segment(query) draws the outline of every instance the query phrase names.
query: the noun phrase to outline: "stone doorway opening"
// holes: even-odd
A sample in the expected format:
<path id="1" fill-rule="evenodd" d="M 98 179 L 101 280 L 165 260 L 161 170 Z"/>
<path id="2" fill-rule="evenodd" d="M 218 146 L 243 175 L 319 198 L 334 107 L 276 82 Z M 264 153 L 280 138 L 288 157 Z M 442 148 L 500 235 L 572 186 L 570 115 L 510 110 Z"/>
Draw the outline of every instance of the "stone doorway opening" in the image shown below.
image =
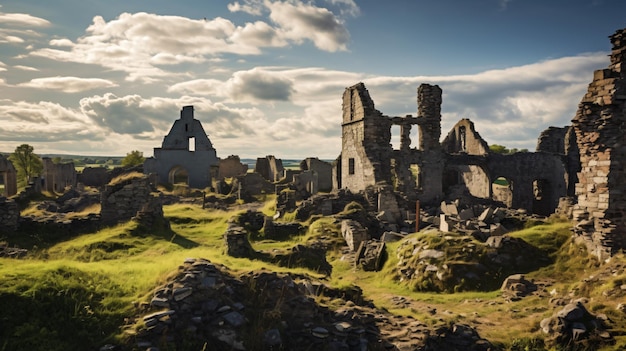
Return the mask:
<path id="1" fill-rule="evenodd" d="M 168 178 L 170 183 L 174 185 L 175 184 L 180 184 L 189 185 L 189 174 L 188 170 L 183 167 L 179 166 L 175 166 L 170 170 Z"/>
<path id="2" fill-rule="evenodd" d="M 495 201 L 499 201 L 503 203 L 508 207 L 512 207 L 513 197 L 513 181 L 504 177 L 496 177 L 492 184 L 492 196 Z"/>

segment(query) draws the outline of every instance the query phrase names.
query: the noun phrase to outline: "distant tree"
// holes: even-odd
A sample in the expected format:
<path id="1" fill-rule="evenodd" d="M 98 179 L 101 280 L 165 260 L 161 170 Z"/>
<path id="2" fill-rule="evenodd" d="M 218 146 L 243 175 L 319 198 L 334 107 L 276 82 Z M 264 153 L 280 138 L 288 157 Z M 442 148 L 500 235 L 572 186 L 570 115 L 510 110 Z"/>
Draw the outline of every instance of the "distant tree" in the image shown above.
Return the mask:
<path id="1" fill-rule="evenodd" d="M 17 177 L 20 184 L 26 185 L 35 177 L 41 175 L 43 168 L 43 163 L 40 157 L 33 153 L 34 149 L 31 145 L 23 144 L 16 148 L 14 152 L 9 157 L 10 161 L 12 162 L 17 171 Z"/>
<path id="2" fill-rule="evenodd" d="M 62 162 L 62 158 L 59 156 L 54 157 L 52 158 L 52 162 L 55 164 L 60 164 Z"/>
<path id="3" fill-rule="evenodd" d="M 121 161 L 121 165 L 124 166 L 134 166 L 144 164 L 142 163 L 146 160 L 143 156 L 143 152 L 141 152 L 137 150 L 134 150 L 129 153 L 127 153 L 126 157 Z"/>
<path id="4" fill-rule="evenodd" d="M 509 152 L 509 151 L 505 146 L 496 144 L 489 145 L 490 152 L 501 154 L 508 154 Z"/>

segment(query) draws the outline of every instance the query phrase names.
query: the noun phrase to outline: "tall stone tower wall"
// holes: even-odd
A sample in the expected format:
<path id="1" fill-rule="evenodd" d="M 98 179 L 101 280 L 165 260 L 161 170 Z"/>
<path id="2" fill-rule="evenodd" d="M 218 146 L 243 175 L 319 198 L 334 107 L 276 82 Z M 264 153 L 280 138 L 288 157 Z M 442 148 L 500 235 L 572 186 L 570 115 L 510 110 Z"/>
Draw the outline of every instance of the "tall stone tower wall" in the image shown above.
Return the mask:
<path id="1" fill-rule="evenodd" d="M 388 117 L 382 115 L 382 113 L 375 109 L 374 103 L 363 83 L 359 83 L 351 87 L 345 89 L 343 96 L 342 151 L 341 160 L 341 186 L 354 191 L 364 190 L 367 186 L 374 185 L 378 182 L 390 179 L 391 134 L 390 129 L 391 123 Z"/>
<path id="2" fill-rule="evenodd" d="M 577 208 L 574 213 L 574 218 L 580 221 L 576 228 L 592 252 L 601 258 L 609 257 L 619 249 L 626 248 L 626 94 L 626 75 L 622 67 L 626 53 L 626 29 L 621 29 L 610 37 L 613 46 L 609 68 L 595 71 L 594 76 L 572 122 L 576 137 L 580 156 L 581 169 L 576 186 L 576 193 L 578 200 Z"/>

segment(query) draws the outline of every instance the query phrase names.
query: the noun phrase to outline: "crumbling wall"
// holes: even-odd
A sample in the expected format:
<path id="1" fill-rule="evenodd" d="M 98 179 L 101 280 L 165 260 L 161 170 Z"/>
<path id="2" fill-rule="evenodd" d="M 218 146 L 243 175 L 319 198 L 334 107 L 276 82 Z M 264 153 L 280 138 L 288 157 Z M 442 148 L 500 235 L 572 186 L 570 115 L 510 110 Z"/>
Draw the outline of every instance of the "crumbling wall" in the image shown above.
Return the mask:
<path id="1" fill-rule="evenodd" d="M 538 139 L 536 150 L 538 152 L 545 152 L 562 154 L 566 153 L 565 147 L 565 143 L 568 132 L 571 127 L 564 127 L 560 128 L 558 127 L 551 126 L 542 132 L 541 133 Z"/>
<path id="2" fill-rule="evenodd" d="M 156 211 L 160 208 L 162 214 L 162 206 L 160 206 L 159 196 L 153 188 L 148 177 L 143 177 L 131 177 L 127 179 L 113 180 L 113 183 L 107 184 L 101 194 L 101 218 L 103 222 L 108 224 L 121 222 L 129 220 L 141 213 L 145 216 L 145 212 L 149 210 Z"/>
<path id="3" fill-rule="evenodd" d="M 4 191 L 0 192 L 0 196 L 5 195 L 3 196 L 9 197 L 17 194 L 17 174 L 16 170 L 11 162 L 6 158 L 0 154 L 0 180 L 4 187 Z"/>
<path id="4" fill-rule="evenodd" d="M 612 51 L 609 68 L 594 71 L 593 81 L 589 84 L 587 92 L 582 99 L 573 121 L 573 125 L 580 155 L 581 169 L 576 186 L 577 203 L 574 218 L 585 223 L 578 225 L 579 233 L 593 253 L 602 258 L 609 256 L 621 248 L 626 248 L 626 173 L 623 162 L 626 158 L 626 134 L 623 129 L 626 124 L 626 73 L 623 68 L 626 54 L 626 29 L 622 29 L 610 36 Z"/>
<path id="5" fill-rule="evenodd" d="M 333 168 L 331 164 L 327 162 L 320 160 L 317 158 L 307 158 L 300 163 L 300 168 L 303 170 L 309 170 L 315 172 L 317 175 L 317 179 L 318 187 L 319 191 L 328 192 L 332 190 L 333 186 L 332 170 Z"/>
<path id="6" fill-rule="evenodd" d="M 218 166 L 218 172 L 217 179 L 221 180 L 221 179 L 238 176 L 247 173 L 248 169 L 248 165 L 241 163 L 239 156 L 235 155 L 231 155 L 224 159 L 220 159 Z"/>
<path id="7" fill-rule="evenodd" d="M 12 199 L 8 199 L 5 197 L 0 197 L 0 233 L 5 233 L 17 230 L 18 228 L 20 216 L 20 212 L 16 202 Z"/>
<path id="8" fill-rule="evenodd" d="M 85 167 L 82 172 L 77 175 L 77 182 L 81 183 L 87 186 L 94 187 L 101 187 L 106 185 L 110 180 L 107 168 L 103 167 Z"/>
<path id="9" fill-rule="evenodd" d="M 375 107 L 364 84 L 359 83 L 344 90 L 342 108 L 343 112 L 341 165 L 342 187 L 355 191 L 364 190 L 367 186 L 374 185 L 380 181 L 388 181 L 391 177 L 391 167 L 390 158 L 392 150 L 390 144 L 391 136 L 390 129 L 391 123 L 388 117 L 382 115 Z"/>
<path id="10" fill-rule="evenodd" d="M 42 157 L 43 165 L 43 171 L 42 175 L 43 181 L 43 189 L 44 191 L 61 193 L 64 192 L 66 187 L 72 187 L 76 186 L 77 180 L 77 174 L 73 162 L 60 164 L 55 164 L 50 157 Z"/>
<path id="11" fill-rule="evenodd" d="M 255 165 L 254 172 L 260 174 L 264 178 L 270 182 L 274 182 L 278 181 L 283 178 L 284 172 L 284 168 L 281 160 L 272 155 L 268 155 L 264 158 L 257 158 L 257 161 Z"/>
<path id="12" fill-rule="evenodd" d="M 512 194 L 511 207 L 525 209 L 533 213 L 549 215 L 557 208 L 560 197 L 565 196 L 568 178 L 565 158 L 558 154 L 521 152 L 510 155 L 491 154 L 488 160 L 488 167 L 490 174 L 490 179 L 494 180 L 500 177 L 506 178 L 511 184 Z"/>
<path id="13" fill-rule="evenodd" d="M 468 119 L 460 119 L 450 131 L 446 137 L 442 142 L 442 147 L 445 152 L 450 154 L 459 153 L 465 153 L 473 155 L 484 155 L 489 153 L 489 148 L 487 143 L 479 134 L 475 129 L 474 123 Z"/>

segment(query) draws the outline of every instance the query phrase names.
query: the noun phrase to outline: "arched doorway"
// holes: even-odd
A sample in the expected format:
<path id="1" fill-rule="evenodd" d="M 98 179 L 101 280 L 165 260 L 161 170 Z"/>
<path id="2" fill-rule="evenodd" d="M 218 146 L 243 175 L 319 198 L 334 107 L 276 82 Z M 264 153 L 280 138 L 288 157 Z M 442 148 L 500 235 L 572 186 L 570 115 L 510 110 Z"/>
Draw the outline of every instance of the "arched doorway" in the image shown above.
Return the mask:
<path id="1" fill-rule="evenodd" d="M 553 193 L 551 185 L 549 181 L 545 179 L 535 179 L 533 182 L 533 208 L 532 212 L 536 214 L 547 216 L 554 212 L 554 208 L 552 208 L 552 193 Z"/>
<path id="2" fill-rule="evenodd" d="M 183 167 L 179 166 L 174 166 L 169 172 L 168 178 L 168 182 L 172 184 L 183 184 L 188 185 L 189 183 L 189 174 L 187 170 Z"/>
<path id="3" fill-rule="evenodd" d="M 512 207 L 513 197 L 513 181 L 504 177 L 496 177 L 492 184 L 492 196 L 493 200 L 502 202 L 508 207 Z"/>

